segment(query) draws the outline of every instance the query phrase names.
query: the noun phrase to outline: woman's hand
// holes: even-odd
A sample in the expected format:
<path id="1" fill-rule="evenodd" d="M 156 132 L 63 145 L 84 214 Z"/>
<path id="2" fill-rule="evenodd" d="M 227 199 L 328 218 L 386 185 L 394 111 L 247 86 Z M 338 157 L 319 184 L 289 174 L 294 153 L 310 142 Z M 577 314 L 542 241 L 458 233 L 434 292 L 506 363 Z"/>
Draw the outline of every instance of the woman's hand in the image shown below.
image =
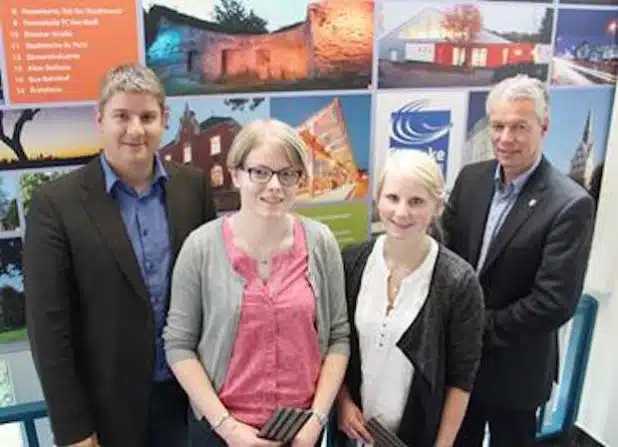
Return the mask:
<path id="1" fill-rule="evenodd" d="M 322 428 L 316 416 L 312 415 L 309 419 L 303 426 L 292 441 L 292 447 L 314 447 L 318 442 Z"/>
<path id="2" fill-rule="evenodd" d="M 215 431 L 223 438 L 229 447 L 276 447 L 281 445 L 281 443 L 266 440 L 258 437 L 257 435 L 259 431 L 253 427 L 238 421 L 232 418 L 229 418 Z"/>
<path id="3" fill-rule="evenodd" d="M 338 425 L 340 430 L 342 431 L 351 439 L 363 442 L 369 444 L 373 444 L 373 440 L 366 428 L 366 422 L 361 411 L 348 395 L 340 397 L 338 405 Z"/>

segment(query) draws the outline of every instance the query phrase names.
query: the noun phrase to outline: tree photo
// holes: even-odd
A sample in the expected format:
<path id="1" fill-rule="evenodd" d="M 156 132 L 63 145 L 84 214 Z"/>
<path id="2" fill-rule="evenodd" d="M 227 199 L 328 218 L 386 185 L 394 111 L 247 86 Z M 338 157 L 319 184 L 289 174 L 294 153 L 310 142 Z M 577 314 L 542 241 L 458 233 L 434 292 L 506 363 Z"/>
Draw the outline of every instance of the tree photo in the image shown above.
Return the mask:
<path id="1" fill-rule="evenodd" d="M 0 139 L 15 155 L 19 161 L 27 161 L 28 157 L 22 143 L 22 133 L 26 123 L 33 120 L 36 115 L 42 109 L 23 109 L 14 126 L 11 136 L 7 135 L 4 126 L 4 112 L 0 109 Z"/>
<path id="2" fill-rule="evenodd" d="M 466 4 L 467 5 L 457 5 L 451 10 L 445 12 L 442 24 L 443 28 L 449 32 L 447 39 L 465 49 L 463 65 L 467 70 L 473 70 L 474 68 L 471 62 L 470 50 L 473 43 L 482 26 L 482 17 L 478 6 Z"/>
<path id="3" fill-rule="evenodd" d="M 97 131 L 93 115 L 95 110 L 90 106 L 80 107 L 50 107 L 15 109 L 0 109 L 0 168 L 13 169 L 21 169 L 48 166 L 61 166 L 82 164 L 88 161 L 100 151 Z"/>
<path id="4" fill-rule="evenodd" d="M 25 305 L 23 289 L 22 259 L 22 243 L 21 238 L 0 239 L 0 343 L 24 339 L 25 333 Z"/>
<path id="5" fill-rule="evenodd" d="M 11 188 L 9 179 L 6 177 L 0 177 L 0 231 L 11 231 L 16 230 L 19 226 L 19 220 L 16 193 L 16 188 Z"/>
<path id="6" fill-rule="evenodd" d="M 66 171 L 46 171 L 44 172 L 40 172 L 26 173 L 21 176 L 19 180 L 22 200 L 23 200 L 24 214 L 26 214 L 31 205 L 33 193 L 40 186 L 45 183 L 47 183 L 60 177 L 66 173 Z"/>
<path id="7" fill-rule="evenodd" d="M 267 27 L 268 21 L 256 15 L 253 9 L 248 10 L 239 0 L 220 0 L 220 4 L 215 5 L 214 10 L 214 22 L 224 27 L 231 32 L 248 33 L 264 33 L 268 32 Z"/>

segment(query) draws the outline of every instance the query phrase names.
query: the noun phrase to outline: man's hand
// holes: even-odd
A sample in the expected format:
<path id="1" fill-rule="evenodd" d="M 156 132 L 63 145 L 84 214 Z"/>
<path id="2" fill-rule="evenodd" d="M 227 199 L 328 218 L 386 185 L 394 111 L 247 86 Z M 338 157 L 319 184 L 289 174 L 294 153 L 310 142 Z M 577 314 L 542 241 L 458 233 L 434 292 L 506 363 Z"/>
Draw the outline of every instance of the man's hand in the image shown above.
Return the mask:
<path id="1" fill-rule="evenodd" d="M 85 439 L 76 443 L 70 445 L 72 446 L 69 447 L 100 447 L 96 434 L 92 434 L 92 435 Z"/>

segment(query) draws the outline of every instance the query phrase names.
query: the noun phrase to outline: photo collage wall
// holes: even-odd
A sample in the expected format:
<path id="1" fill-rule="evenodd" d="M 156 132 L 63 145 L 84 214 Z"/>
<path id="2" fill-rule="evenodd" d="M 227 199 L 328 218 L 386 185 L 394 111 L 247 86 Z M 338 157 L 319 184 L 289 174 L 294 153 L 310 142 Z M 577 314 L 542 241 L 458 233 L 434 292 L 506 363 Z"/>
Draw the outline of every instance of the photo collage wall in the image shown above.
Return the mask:
<path id="1" fill-rule="evenodd" d="M 311 173 L 301 185 L 296 211 L 328 224 L 342 246 L 366 239 L 375 228 L 372 193 L 385 156 L 389 149 L 422 150 L 434 155 L 450 189 L 462 165 L 493 158 L 484 106 L 490 86 L 519 72 L 544 80 L 550 88 L 550 129 L 543 146 L 548 159 L 598 197 L 618 67 L 618 0 L 493 1 L 411 0 L 172 0 L 3 0 L 0 11 L 0 208 L 0 343 L 23 339 L 25 332 L 21 254 L 26 217 L 34 189 L 86 163 L 102 151 L 94 110 L 101 78 L 108 68 L 121 63 L 140 61 L 153 69 L 165 84 L 170 121 L 161 143 L 161 158 L 199 166 L 209 179 L 220 213 L 238 210 L 239 200 L 225 163 L 233 138 L 245 124 L 255 119 L 273 117 L 296 127 L 310 149 Z"/>

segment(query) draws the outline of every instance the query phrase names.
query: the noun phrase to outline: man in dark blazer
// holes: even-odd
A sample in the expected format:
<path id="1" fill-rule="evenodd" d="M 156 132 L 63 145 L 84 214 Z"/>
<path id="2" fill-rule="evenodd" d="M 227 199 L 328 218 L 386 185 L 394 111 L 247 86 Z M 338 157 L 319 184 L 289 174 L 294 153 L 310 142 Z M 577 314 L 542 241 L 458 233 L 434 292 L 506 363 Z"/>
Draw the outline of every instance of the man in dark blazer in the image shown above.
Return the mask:
<path id="1" fill-rule="evenodd" d="M 104 149 L 101 155 L 83 167 L 39 188 L 34 195 L 27 219 L 23 260 L 28 335 L 34 360 L 48 407 L 55 443 L 59 445 L 120 447 L 157 446 L 166 447 L 185 446 L 187 398 L 171 373 L 163 355 L 161 335 L 168 307 L 170 274 L 177 254 L 185 238 L 192 230 L 216 216 L 209 187 L 203 174 L 195 168 L 161 160 L 157 153 L 167 120 L 163 87 L 152 71 L 140 65 L 126 65 L 110 70 L 103 84 L 97 114 Z"/>
<path id="2" fill-rule="evenodd" d="M 547 91 L 540 81 L 521 75 L 504 80 L 493 88 L 486 100 L 492 146 L 496 160 L 469 165 L 462 169 L 451 193 L 442 221 L 448 246 L 476 268 L 485 296 L 486 311 L 483 355 L 467 412 L 456 442 L 457 447 L 482 446 L 485 423 L 489 424 L 491 447 L 526 446 L 534 443 L 537 408 L 548 400 L 558 373 L 558 329 L 572 317 L 579 299 L 586 270 L 593 225 L 593 201 L 584 189 L 556 169 L 541 154 L 541 142 L 548 128 Z"/>

